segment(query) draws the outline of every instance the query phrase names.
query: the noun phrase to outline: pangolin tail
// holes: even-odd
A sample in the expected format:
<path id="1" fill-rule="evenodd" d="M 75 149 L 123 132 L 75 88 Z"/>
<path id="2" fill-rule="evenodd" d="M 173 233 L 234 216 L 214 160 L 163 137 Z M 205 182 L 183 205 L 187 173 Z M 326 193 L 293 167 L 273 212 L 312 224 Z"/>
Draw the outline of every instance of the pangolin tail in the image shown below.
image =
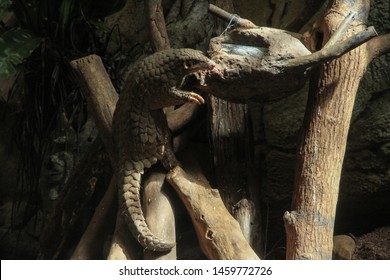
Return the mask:
<path id="1" fill-rule="evenodd" d="M 120 193 L 123 203 L 123 209 L 125 217 L 130 220 L 128 224 L 131 232 L 133 235 L 145 249 L 156 251 L 167 251 L 171 249 L 175 246 L 175 243 L 169 242 L 155 236 L 150 230 L 146 223 L 142 209 L 140 198 L 141 174 L 143 173 L 144 165 L 142 162 L 126 161 L 120 169 L 119 179 Z"/>

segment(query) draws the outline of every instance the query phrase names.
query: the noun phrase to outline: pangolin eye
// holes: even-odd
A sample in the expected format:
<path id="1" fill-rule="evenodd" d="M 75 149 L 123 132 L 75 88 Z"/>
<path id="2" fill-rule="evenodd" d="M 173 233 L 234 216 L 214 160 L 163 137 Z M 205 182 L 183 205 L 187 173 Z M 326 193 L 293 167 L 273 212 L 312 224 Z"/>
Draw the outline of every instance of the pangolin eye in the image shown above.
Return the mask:
<path id="1" fill-rule="evenodd" d="M 185 61 L 184 66 L 186 69 L 191 68 L 194 66 L 194 62 L 190 60 L 189 61 Z"/>

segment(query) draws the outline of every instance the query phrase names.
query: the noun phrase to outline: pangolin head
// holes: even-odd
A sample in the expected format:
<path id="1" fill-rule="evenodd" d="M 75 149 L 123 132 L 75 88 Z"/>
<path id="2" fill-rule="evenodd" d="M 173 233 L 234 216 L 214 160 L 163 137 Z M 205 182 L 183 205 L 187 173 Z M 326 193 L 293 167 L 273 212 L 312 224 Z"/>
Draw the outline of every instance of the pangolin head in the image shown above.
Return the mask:
<path id="1" fill-rule="evenodd" d="M 190 49 L 178 49 L 180 54 L 179 56 L 183 67 L 183 71 L 186 75 L 189 74 L 202 71 L 210 71 L 215 74 L 222 78 L 224 77 L 218 68 L 216 63 L 212 60 L 205 56 L 201 51 Z"/>

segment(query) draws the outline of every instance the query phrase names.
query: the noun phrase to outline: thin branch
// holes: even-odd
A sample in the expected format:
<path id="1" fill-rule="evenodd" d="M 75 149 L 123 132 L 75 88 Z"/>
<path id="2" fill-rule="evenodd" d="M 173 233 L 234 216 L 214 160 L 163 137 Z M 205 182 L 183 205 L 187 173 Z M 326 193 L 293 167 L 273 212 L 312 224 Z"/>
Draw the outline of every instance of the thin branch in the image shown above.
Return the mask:
<path id="1" fill-rule="evenodd" d="M 308 102 L 303 124 L 302 134 L 297 154 L 297 161 L 291 211 L 284 212 L 284 219 L 286 231 L 287 249 L 286 255 L 287 259 L 332 259 L 334 225 L 341 173 L 353 107 L 358 87 L 367 65 L 367 51 L 364 46 L 356 48 L 345 55 L 319 66 L 312 74 Z M 329 7 L 333 13 L 326 13 L 321 26 L 325 38 L 329 38 L 332 32 L 340 24 L 345 6 L 341 4 L 350 4 L 349 10 L 359 11 L 360 17 L 364 18 L 368 14 L 369 6 L 369 0 L 358 0 L 354 1 L 334 1 Z M 370 33 L 363 35 L 367 30 L 357 34 L 358 38 L 370 38 Z M 356 33 L 365 27 L 359 25 L 351 31 Z M 354 36 L 352 39 L 348 39 L 353 46 Z"/>
<path id="2" fill-rule="evenodd" d="M 308 68 L 320 62 L 325 62 L 337 58 L 361 45 L 377 35 L 376 30 L 372 27 L 368 27 L 367 29 L 356 34 L 346 39 L 338 44 L 333 43 L 330 45 L 312 54 L 295 58 L 282 63 L 281 66 L 289 71 L 294 71 L 298 68 Z"/>
<path id="3" fill-rule="evenodd" d="M 99 56 L 95 55 L 91 55 L 73 61 L 70 63 L 73 68 L 79 75 L 80 80 L 84 88 L 84 93 L 94 118 L 98 127 L 99 133 L 108 152 L 113 166 L 117 163 L 116 154 L 111 135 L 112 135 L 112 118 L 118 98 L 118 96 Z"/>
<path id="4" fill-rule="evenodd" d="M 257 27 L 254 23 L 249 20 L 241 18 L 238 15 L 232 14 L 212 4 L 209 4 L 209 9 L 210 13 L 211 13 L 228 22 L 238 27 L 243 27 L 250 28 Z"/>
<path id="5" fill-rule="evenodd" d="M 390 52 L 390 33 L 388 34 L 382 35 L 372 39 L 371 40 L 367 42 L 367 49 L 368 53 L 367 57 L 369 61 L 372 61 L 373 59 L 382 55 Z"/>

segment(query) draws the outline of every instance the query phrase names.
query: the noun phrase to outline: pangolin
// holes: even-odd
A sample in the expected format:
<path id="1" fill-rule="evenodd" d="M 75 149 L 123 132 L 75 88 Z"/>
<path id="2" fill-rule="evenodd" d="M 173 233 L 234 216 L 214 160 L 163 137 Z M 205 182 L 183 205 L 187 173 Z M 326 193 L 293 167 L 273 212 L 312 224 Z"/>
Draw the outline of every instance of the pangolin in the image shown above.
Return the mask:
<path id="1" fill-rule="evenodd" d="M 128 75 L 123 87 L 124 90 L 120 94 L 113 118 L 113 138 L 118 154 L 118 160 L 116 171 L 119 190 L 123 211 L 131 232 L 144 248 L 156 251 L 166 251 L 171 249 L 175 244 L 166 240 L 160 239 L 151 232 L 146 223 L 143 213 L 140 198 L 141 176 L 145 168 L 148 168 L 160 160 L 165 168 L 169 169 L 174 167 L 178 164 L 169 144 L 170 133 L 163 110 L 164 107 L 182 104 L 186 102 L 192 102 L 198 104 L 204 103 L 203 97 L 193 92 L 182 90 L 183 83 L 189 74 L 208 71 L 221 76 L 216 64 L 199 51 L 191 49 L 170 49 L 155 53 L 135 63 Z"/>

